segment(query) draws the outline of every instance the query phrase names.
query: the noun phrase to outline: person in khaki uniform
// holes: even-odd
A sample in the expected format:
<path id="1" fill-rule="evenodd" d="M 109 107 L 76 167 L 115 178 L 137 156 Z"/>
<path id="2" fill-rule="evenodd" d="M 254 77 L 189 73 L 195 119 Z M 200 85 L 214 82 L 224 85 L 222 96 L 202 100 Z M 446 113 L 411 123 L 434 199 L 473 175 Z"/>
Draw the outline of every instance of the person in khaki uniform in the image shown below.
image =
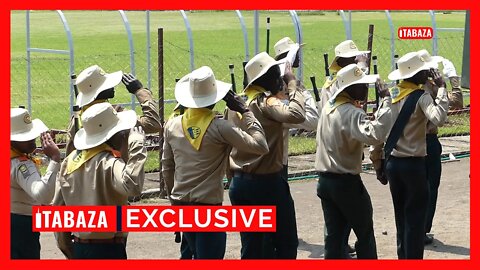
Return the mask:
<path id="1" fill-rule="evenodd" d="M 11 237 L 10 244 L 11 259 L 40 259 L 40 243 L 39 241 L 40 233 L 36 232 L 32 232 L 32 205 L 45 204 L 49 204 L 53 197 L 57 173 L 60 167 L 60 151 L 53 141 L 49 133 L 46 132 L 48 129 L 42 121 L 38 119 L 32 120 L 28 111 L 22 108 L 11 108 L 10 162 L 10 233 Z M 42 177 L 37 166 L 41 164 L 40 160 L 32 155 L 36 148 L 35 139 L 41 137 L 43 152 L 50 160 L 45 174 Z"/>
<path id="2" fill-rule="evenodd" d="M 166 181 L 168 193 L 173 205 L 221 205 L 223 200 L 223 178 L 228 159 L 227 157 L 232 147 L 239 148 L 253 155 L 260 156 L 268 152 L 268 147 L 262 127 L 252 112 L 248 110 L 243 100 L 231 91 L 231 84 L 216 80 L 210 67 L 204 66 L 186 75 L 175 86 L 175 96 L 180 105 L 186 108 L 185 113 L 168 121 L 164 131 L 164 150 L 162 160 L 162 171 Z M 210 232 L 206 233 L 186 232 L 183 235 L 195 259 L 223 259 L 226 246 L 226 232 Z M 241 122 L 247 130 L 243 131 L 226 120 L 217 118 L 212 110 L 216 103 L 222 99 L 226 101 L 227 107 L 241 116 Z"/>
<path id="3" fill-rule="evenodd" d="M 136 77 L 129 73 L 125 73 L 118 71 L 111 73 L 106 73 L 102 68 L 97 65 L 92 65 L 81 72 L 78 76 L 75 82 L 79 92 L 75 104 L 81 108 L 80 115 L 87 109 L 94 104 L 105 102 L 114 97 L 115 91 L 115 87 L 121 82 L 125 85 L 129 93 L 134 94 L 139 102 L 144 115 L 139 116 L 137 125 L 141 126 L 147 134 L 160 132 L 162 126 L 160 122 L 158 104 L 153 98 L 152 92 L 143 86 L 142 84 Z M 73 139 L 75 135 L 74 124 L 75 120 L 72 115 L 67 131 L 69 138 L 67 142 L 66 155 L 70 154 L 74 149 Z M 122 107 L 117 106 L 116 111 L 123 111 Z"/>
<path id="4" fill-rule="evenodd" d="M 318 108 L 319 112 L 322 109 L 334 93 L 335 93 L 334 84 L 336 80 L 336 73 L 342 68 L 348 65 L 353 64 L 357 64 L 365 73 L 368 68 L 366 63 L 367 59 L 367 55 L 371 51 L 360 51 L 356 45 L 352 40 L 345 40 L 338 44 L 334 49 L 335 53 L 335 57 L 334 58 L 329 66 L 331 73 L 330 78 L 329 76 L 322 87 L 320 99 L 320 103 L 322 108 Z"/>
<path id="5" fill-rule="evenodd" d="M 397 86 L 391 89 L 393 119 L 396 120 L 408 96 L 416 90 L 422 90 L 421 86 L 428 82 L 428 77 L 433 78 L 433 82 L 439 88 L 435 100 L 427 91 L 422 94 L 416 104 L 415 108 L 404 129 L 385 166 L 386 179 L 388 180 L 393 202 L 397 235 L 397 254 L 399 259 L 423 259 L 424 247 L 425 228 L 429 195 L 425 157 L 427 154 L 426 145 L 427 124 L 429 120 L 434 126 L 441 126 L 447 118 L 448 100 L 444 81 L 437 69 L 441 57 L 433 57 L 425 50 L 407 53 L 398 60 L 398 69 L 390 73 L 388 77 L 391 80 L 401 80 Z M 380 170 L 383 149 L 383 145 L 376 145 L 370 157 L 376 170 Z"/>
<path id="6" fill-rule="evenodd" d="M 92 105 L 82 115 L 83 128 L 76 133 L 74 143 L 76 149 L 62 163 L 58 179 L 59 190 L 58 190 L 53 204 L 70 206 L 79 205 L 91 206 L 98 205 L 128 205 L 128 196 L 137 196 L 141 193 L 145 176 L 144 165 L 146 160 L 145 135 L 141 126 L 136 126 L 137 118 L 135 111 L 131 110 L 117 113 L 109 103 L 104 102 Z M 73 232 L 73 243 L 70 233 L 66 232 L 55 233 L 58 246 L 68 259 L 127 259 L 125 244 L 127 233 L 123 232 Z M 121 153 L 127 152 L 128 156 L 122 158 Z"/>
<path id="7" fill-rule="evenodd" d="M 366 75 L 357 64 L 351 64 L 338 71 L 335 86 L 336 91 L 327 104 L 321 111 L 317 131 L 317 148 L 315 166 L 319 176 L 317 188 L 317 195 L 321 200 L 322 207 L 325 224 L 325 259 L 343 259 L 348 258 L 345 249 L 345 239 L 352 228 L 358 240 L 355 245 L 356 252 L 359 259 L 377 259 L 377 253 L 373 225 L 373 211 L 370 197 L 360 177 L 362 170 L 362 155 L 365 144 L 377 144 L 383 142 L 391 127 L 391 112 L 390 108 L 391 100 L 388 94 L 388 89 L 378 82 L 375 87 L 383 99 L 375 120 L 371 121 L 359 105 L 357 101 L 362 101 L 368 93 L 368 84 L 374 82 L 378 79 L 378 75 Z"/>
<path id="8" fill-rule="evenodd" d="M 427 154 L 425 158 L 426 162 L 427 177 L 429 192 L 429 198 L 427 208 L 427 218 L 425 226 L 425 230 L 424 243 L 427 245 L 433 243 L 433 236 L 430 234 L 434 217 L 438 195 L 438 190 L 440 183 L 442 167 L 441 166 L 441 162 L 442 146 L 438 138 L 438 127 L 428 120 L 427 127 L 426 144 Z M 442 62 L 443 66 L 443 75 L 449 79 L 452 87 L 452 89 L 447 95 L 449 102 L 449 109 L 452 110 L 463 109 L 463 96 L 459 84 L 459 77 L 457 76 L 455 68 L 452 62 L 447 59 L 443 58 Z M 432 98 L 436 98 L 439 87 L 431 80 L 429 80 L 424 84 L 423 89 L 430 94 Z"/>
<path id="9" fill-rule="evenodd" d="M 265 237 L 266 233 L 241 232 L 242 249 L 241 250 L 241 259 L 275 258 L 295 259 L 297 253 L 298 241 L 295 225 L 291 218 L 294 214 L 294 208 L 288 184 L 282 177 L 283 163 L 284 123 L 297 124 L 305 122 L 305 98 L 298 88 L 296 79 L 292 72 L 291 67 L 287 65 L 283 79 L 278 65 L 282 62 L 276 61 L 265 52 L 261 52 L 254 57 L 246 64 L 245 69 L 248 79 L 248 84 L 244 90 L 247 97 L 247 105 L 264 128 L 269 150 L 267 154 L 261 156 L 249 153 L 240 148 L 233 147 L 230 158 L 230 168 L 233 172 L 233 178 L 229 190 L 229 195 L 233 205 L 276 205 L 276 220 L 277 232 L 268 234 L 272 237 Z M 282 88 L 284 83 L 288 85 L 289 104 L 285 105 L 282 101 L 275 96 Z M 245 130 L 245 125 L 241 124 L 240 120 L 235 113 L 229 112 L 228 119 Z M 266 96 L 268 90 L 272 95 Z M 272 243 L 265 243 L 265 241 L 272 241 Z"/>

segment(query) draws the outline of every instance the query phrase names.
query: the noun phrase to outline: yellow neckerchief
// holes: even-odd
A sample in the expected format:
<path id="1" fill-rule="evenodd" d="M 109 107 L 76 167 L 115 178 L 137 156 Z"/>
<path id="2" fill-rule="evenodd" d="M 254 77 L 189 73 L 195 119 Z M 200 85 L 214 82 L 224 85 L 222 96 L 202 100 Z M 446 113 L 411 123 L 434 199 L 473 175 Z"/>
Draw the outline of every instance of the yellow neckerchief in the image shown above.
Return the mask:
<path id="1" fill-rule="evenodd" d="M 325 89 L 326 89 L 332 86 L 335 82 L 337 79 L 336 73 L 328 77 L 324 84 L 322 88 Z"/>
<path id="2" fill-rule="evenodd" d="M 95 104 L 106 102 L 108 102 L 108 100 L 106 99 L 98 99 L 100 100 L 95 100 L 88 104 L 83 106 L 79 112 L 79 118 L 81 117 L 82 113 L 90 107 Z M 83 127 L 82 126 L 82 121 L 78 121 L 79 128 Z"/>
<path id="3" fill-rule="evenodd" d="M 244 91 L 247 98 L 246 105 L 249 106 L 252 101 L 260 95 L 264 93 L 265 91 L 265 89 L 259 86 L 255 85 L 251 85 Z"/>
<path id="4" fill-rule="evenodd" d="M 214 118 L 216 114 L 211 110 L 207 108 L 188 108 L 182 116 L 182 125 L 183 131 L 185 136 L 191 144 L 197 151 L 199 150 L 204 136 L 206 132 L 208 127 Z"/>
<path id="5" fill-rule="evenodd" d="M 414 91 L 418 89 L 419 89 L 423 90 L 421 85 L 419 85 L 406 81 L 402 80 L 397 86 L 390 89 L 391 96 L 392 98 L 392 103 L 396 103 L 398 102 L 407 96 Z"/>
<path id="6" fill-rule="evenodd" d="M 119 153 L 119 152 L 114 150 L 109 146 L 104 143 L 100 145 L 93 148 L 88 149 L 84 150 L 73 150 L 67 158 L 68 159 L 67 164 L 67 174 L 70 174 L 81 167 L 83 164 L 92 158 L 96 155 L 101 152 L 107 151 L 112 152 L 112 154 L 116 157 L 118 157 Z"/>
<path id="7" fill-rule="evenodd" d="M 80 115 L 80 117 L 82 113 L 90 107 L 95 104 L 106 102 L 108 102 L 108 99 L 98 99 L 100 100 L 95 100 L 90 103 L 86 105 L 85 105 L 81 108 Z"/>
<path id="8" fill-rule="evenodd" d="M 329 114 L 332 112 L 339 106 L 346 103 L 350 103 L 354 105 L 355 105 L 355 103 L 353 99 L 346 93 L 345 92 L 341 92 L 335 99 L 333 103 L 328 102 L 327 106 L 325 106 L 326 113 Z"/>
<path id="9" fill-rule="evenodd" d="M 18 158 L 21 161 L 31 160 L 36 166 L 38 169 L 42 162 L 40 158 L 38 157 L 36 157 L 31 154 L 25 154 L 20 152 L 15 149 L 11 148 L 10 155 L 10 159 Z"/>

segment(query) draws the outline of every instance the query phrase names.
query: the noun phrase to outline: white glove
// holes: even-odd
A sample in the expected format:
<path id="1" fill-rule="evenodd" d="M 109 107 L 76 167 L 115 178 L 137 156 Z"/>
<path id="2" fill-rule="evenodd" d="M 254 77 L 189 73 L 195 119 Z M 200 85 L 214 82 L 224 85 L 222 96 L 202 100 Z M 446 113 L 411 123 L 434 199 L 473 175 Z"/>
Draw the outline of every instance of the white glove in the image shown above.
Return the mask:
<path id="1" fill-rule="evenodd" d="M 453 64 L 450 60 L 444 58 L 442 61 L 443 67 L 443 73 L 446 77 L 450 78 L 451 77 L 458 76 L 456 72 L 456 70 Z"/>

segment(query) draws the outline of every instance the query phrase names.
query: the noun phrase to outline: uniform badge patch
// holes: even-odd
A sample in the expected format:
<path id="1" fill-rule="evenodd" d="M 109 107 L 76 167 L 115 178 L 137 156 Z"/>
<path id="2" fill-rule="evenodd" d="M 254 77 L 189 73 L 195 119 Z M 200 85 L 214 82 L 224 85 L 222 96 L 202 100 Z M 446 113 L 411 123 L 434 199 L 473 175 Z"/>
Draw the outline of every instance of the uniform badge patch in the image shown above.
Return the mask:
<path id="1" fill-rule="evenodd" d="M 198 138 L 201 132 L 201 129 L 199 127 L 193 126 L 191 128 L 190 126 L 187 130 L 189 134 L 189 136 L 193 139 L 194 139 Z"/>
<path id="2" fill-rule="evenodd" d="M 23 119 L 26 124 L 30 124 L 32 122 L 31 118 L 29 114 L 25 114 L 24 117 L 24 119 Z"/>
<path id="3" fill-rule="evenodd" d="M 393 99 L 397 97 L 398 97 L 398 96 L 400 92 L 398 88 L 396 87 L 395 87 L 390 90 L 391 98 Z"/>
<path id="4" fill-rule="evenodd" d="M 28 168 L 25 164 L 21 164 L 23 165 L 20 165 L 19 170 L 22 174 L 24 178 L 27 178 L 31 176 L 33 174 L 31 173 L 30 172 Z"/>

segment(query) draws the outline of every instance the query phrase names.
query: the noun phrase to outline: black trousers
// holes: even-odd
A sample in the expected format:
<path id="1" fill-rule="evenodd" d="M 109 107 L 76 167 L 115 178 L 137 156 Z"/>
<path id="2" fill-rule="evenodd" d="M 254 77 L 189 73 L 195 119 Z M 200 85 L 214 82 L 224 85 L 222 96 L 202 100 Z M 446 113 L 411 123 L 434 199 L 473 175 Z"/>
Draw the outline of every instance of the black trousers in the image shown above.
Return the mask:
<path id="1" fill-rule="evenodd" d="M 11 248 L 11 259 L 40 259 L 40 252 L 41 248 L 39 240 L 40 234 L 39 232 L 32 232 L 32 216 L 26 215 L 15 214 L 11 213 L 11 219 L 10 230 L 11 240 L 10 244 Z"/>
<path id="2" fill-rule="evenodd" d="M 73 255 L 74 259 L 127 259 L 126 248 L 126 243 L 85 243 L 73 242 Z"/>
<path id="3" fill-rule="evenodd" d="M 399 259 L 422 259 L 424 251 L 424 244 L 425 226 L 427 207 L 429 197 L 425 166 L 425 157 L 419 157 L 398 158 L 391 155 L 386 165 L 386 173 L 388 179 L 394 207 L 395 220 L 397 232 L 397 254 Z"/>
<path id="4" fill-rule="evenodd" d="M 426 140 L 427 150 L 426 162 L 428 189 L 429 187 L 429 198 L 427 208 L 427 215 L 425 228 L 425 232 L 428 233 L 431 231 L 433 220 L 435 213 L 438 195 L 438 190 L 440 183 L 442 167 L 441 162 L 441 158 L 442 148 L 441 144 L 438 139 L 437 134 L 427 134 Z"/>
<path id="5" fill-rule="evenodd" d="M 341 259 L 346 258 L 345 245 L 345 238 L 352 228 L 358 240 L 355 245 L 357 256 L 360 259 L 377 259 L 377 252 L 373 226 L 373 210 L 370 197 L 359 175 L 326 173 L 319 173 L 319 181 L 317 185 L 317 195 L 321 200 L 325 223 L 325 259 Z"/>
<path id="6" fill-rule="evenodd" d="M 226 248 L 226 232 L 183 232 L 182 237 L 180 249 L 181 254 L 180 259 L 223 259 L 225 254 Z M 186 202 L 174 201 L 172 205 L 179 205 L 190 206 L 194 205 L 209 206 L 219 206 L 222 204 L 206 204 L 202 203 Z"/>
<path id="7" fill-rule="evenodd" d="M 276 206 L 276 233 L 250 232 L 240 232 L 242 246 L 241 251 L 241 259 L 295 259 L 297 255 L 298 240 L 294 205 L 288 184 L 282 176 L 281 170 L 276 173 L 265 175 L 235 172 L 229 191 L 229 195 L 232 205 L 272 205 Z"/>

